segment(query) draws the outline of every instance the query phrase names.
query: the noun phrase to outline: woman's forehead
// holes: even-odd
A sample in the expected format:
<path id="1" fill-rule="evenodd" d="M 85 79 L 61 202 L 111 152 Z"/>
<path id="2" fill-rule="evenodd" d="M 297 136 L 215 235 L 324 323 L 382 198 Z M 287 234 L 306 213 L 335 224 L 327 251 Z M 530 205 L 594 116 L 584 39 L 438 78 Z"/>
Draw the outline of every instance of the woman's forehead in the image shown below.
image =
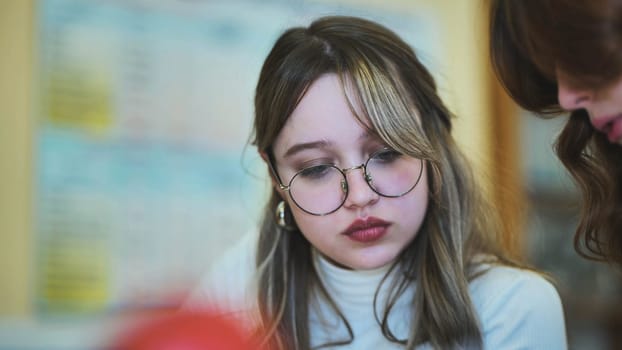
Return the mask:
<path id="1" fill-rule="evenodd" d="M 352 141 L 364 141 L 373 137 L 368 123 L 363 124 L 354 113 L 344 93 L 344 89 L 338 76 L 334 74 L 326 74 L 317 79 L 308 89 L 298 105 L 286 122 L 275 142 L 275 151 L 286 152 L 285 150 L 297 144 L 321 141 L 337 145 L 341 142 Z M 352 101 L 356 107 L 356 102 Z"/>

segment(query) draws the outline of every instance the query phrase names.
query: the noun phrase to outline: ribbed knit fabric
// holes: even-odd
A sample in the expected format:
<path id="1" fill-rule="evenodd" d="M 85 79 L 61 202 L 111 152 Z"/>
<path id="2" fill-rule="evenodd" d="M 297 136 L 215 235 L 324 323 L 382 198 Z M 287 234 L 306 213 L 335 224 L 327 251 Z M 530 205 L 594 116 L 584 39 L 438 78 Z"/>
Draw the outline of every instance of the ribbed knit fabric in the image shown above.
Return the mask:
<path id="1" fill-rule="evenodd" d="M 347 346 L 337 347 L 337 349 L 404 349 L 401 344 L 390 341 L 383 336 L 379 325 L 384 313 L 385 300 L 389 295 L 392 279 L 395 275 L 395 271 L 382 285 L 379 291 L 376 303 L 376 313 L 374 313 L 374 296 L 379 285 L 388 271 L 389 266 L 373 270 L 357 271 L 337 267 L 319 254 L 315 253 L 314 258 L 317 271 L 325 287 L 347 320 L 353 331 L 354 340 Z M 312 309 L 310 320 L 312 339 L 312 345 L 316 346 L 337 340 L 345 340 L 350 339 L 344 322 L 336 317 L 324 304 L 320 302 L 321 310 Z M 390 315 L 389 322 L 390 328 L 397 339 L 407 339 L 409 331 L 410 314 L 406 311 L 412 309 L 411 300 L 415 289 L 410 289 L 401 296 Z"/>
<path id="2" fill-rule="evenodd" d="M 469 287 L 471 297 L 480 321 L 485 349 L 567 349 L 563 313 L 559 295 L 551 284 L 536 273 L 509 267 L 498 266 L 474 280 Z M 327 349 L 342 349 L 381 350 L 403 349 L 402 345 L 389 341 L 382 333 L 373 309 L 374 294 L 389 267 L 365 271 L 355 271 L 337 267 L 318 254 L 314 254 L 315 265 L 321 280 L 352 328 L 354 338 L 350 344 Z M 223 255 L 211 268 L 184 306 L 191 309 L 217 305 L 244 320 L 253 320 L 257 318 L 256 294 L 254 271 L 256 233 L 247 236 Z M 316 299 L 311 303 L 310 326 L 313 346 L 350 339 L 346 326 L 327 305 L 325 301 Z M 414 287 L 402 295 L 389 315 L 389 328 L 399 340 L 408 337 L 412 309 L 411 302 L 414 291 Z M 377 305 L 377 315 L 382 318 L 384 301 L 389 291 L 390 281 L 386 281 L 380 290 Z M 417 349 L 429 349 L 425 344 Z"/>

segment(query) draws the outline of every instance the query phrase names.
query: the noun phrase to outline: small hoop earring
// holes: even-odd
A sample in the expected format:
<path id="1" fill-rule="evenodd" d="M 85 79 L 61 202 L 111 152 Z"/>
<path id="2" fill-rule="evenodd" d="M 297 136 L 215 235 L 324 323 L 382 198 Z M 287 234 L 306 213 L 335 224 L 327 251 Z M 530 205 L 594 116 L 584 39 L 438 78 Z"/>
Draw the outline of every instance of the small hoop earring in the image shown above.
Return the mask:
<path id="1" fill-rule="evenodd" d="M 288 227 L 285 221 L 285 209 L 286 205 L 284 201 L 280 201 L 277 205 L 275 213 L 276 215 L 276 221 L 277 225 L 283 228 L 284 228 Z"/>

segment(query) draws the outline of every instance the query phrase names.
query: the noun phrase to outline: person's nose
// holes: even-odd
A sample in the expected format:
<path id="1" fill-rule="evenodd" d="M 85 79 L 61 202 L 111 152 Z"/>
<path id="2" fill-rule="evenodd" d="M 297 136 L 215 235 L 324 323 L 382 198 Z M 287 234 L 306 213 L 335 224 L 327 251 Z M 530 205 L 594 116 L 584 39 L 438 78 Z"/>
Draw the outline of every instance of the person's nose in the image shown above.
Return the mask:
<path id="1" fill-rule="evenodd" d="M 558 98 L 559 104 L 564 110 L 571 111 L 584 108 L 587 108 L 593 99 L 593 90 L 588 88 L 577 87 L 566 80 L 558 77 Z"/>
<path id="2" fill-rule="evenodd" d="M 367 182 L 364 167 L 360 166 L 348 169 L 345 172 L 348 189 L 347 197 L 344 206 L 348 208 L 360 208 L 374 203 L 379 199 L 379 195 L 374 191 L 372 189 Z"/>

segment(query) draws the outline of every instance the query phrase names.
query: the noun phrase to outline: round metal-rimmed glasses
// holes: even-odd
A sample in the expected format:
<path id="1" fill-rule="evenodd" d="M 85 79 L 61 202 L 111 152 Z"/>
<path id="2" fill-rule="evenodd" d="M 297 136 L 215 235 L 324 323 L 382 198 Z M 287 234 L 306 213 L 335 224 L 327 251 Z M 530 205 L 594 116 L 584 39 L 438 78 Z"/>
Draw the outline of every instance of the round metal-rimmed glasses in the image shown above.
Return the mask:
<path id="1" fill-rule="evenodd" d="M 287 192 L 294 203 L 302 210 L 307 213 L 318 216 L 328 215 L 338 210 L 346 201 L 349 189 L 346 173 L 358 169 L 363 169 L 363 178 L 374 192 L 383 197 L 394 198 L 403 196 L 413 190 L 421 179 L 423 168 L 423 160 L 408 156 L 389 148 L 384 148 L 372 154 L 366 162 L 357 166 L 343 169 L 333 164 L 324 164 L 314 165 L 303 169 L 294 174 L 287 185 L 283 184 L 270 157 L 270 168 L 279 183 L 279 188 Z"/>

